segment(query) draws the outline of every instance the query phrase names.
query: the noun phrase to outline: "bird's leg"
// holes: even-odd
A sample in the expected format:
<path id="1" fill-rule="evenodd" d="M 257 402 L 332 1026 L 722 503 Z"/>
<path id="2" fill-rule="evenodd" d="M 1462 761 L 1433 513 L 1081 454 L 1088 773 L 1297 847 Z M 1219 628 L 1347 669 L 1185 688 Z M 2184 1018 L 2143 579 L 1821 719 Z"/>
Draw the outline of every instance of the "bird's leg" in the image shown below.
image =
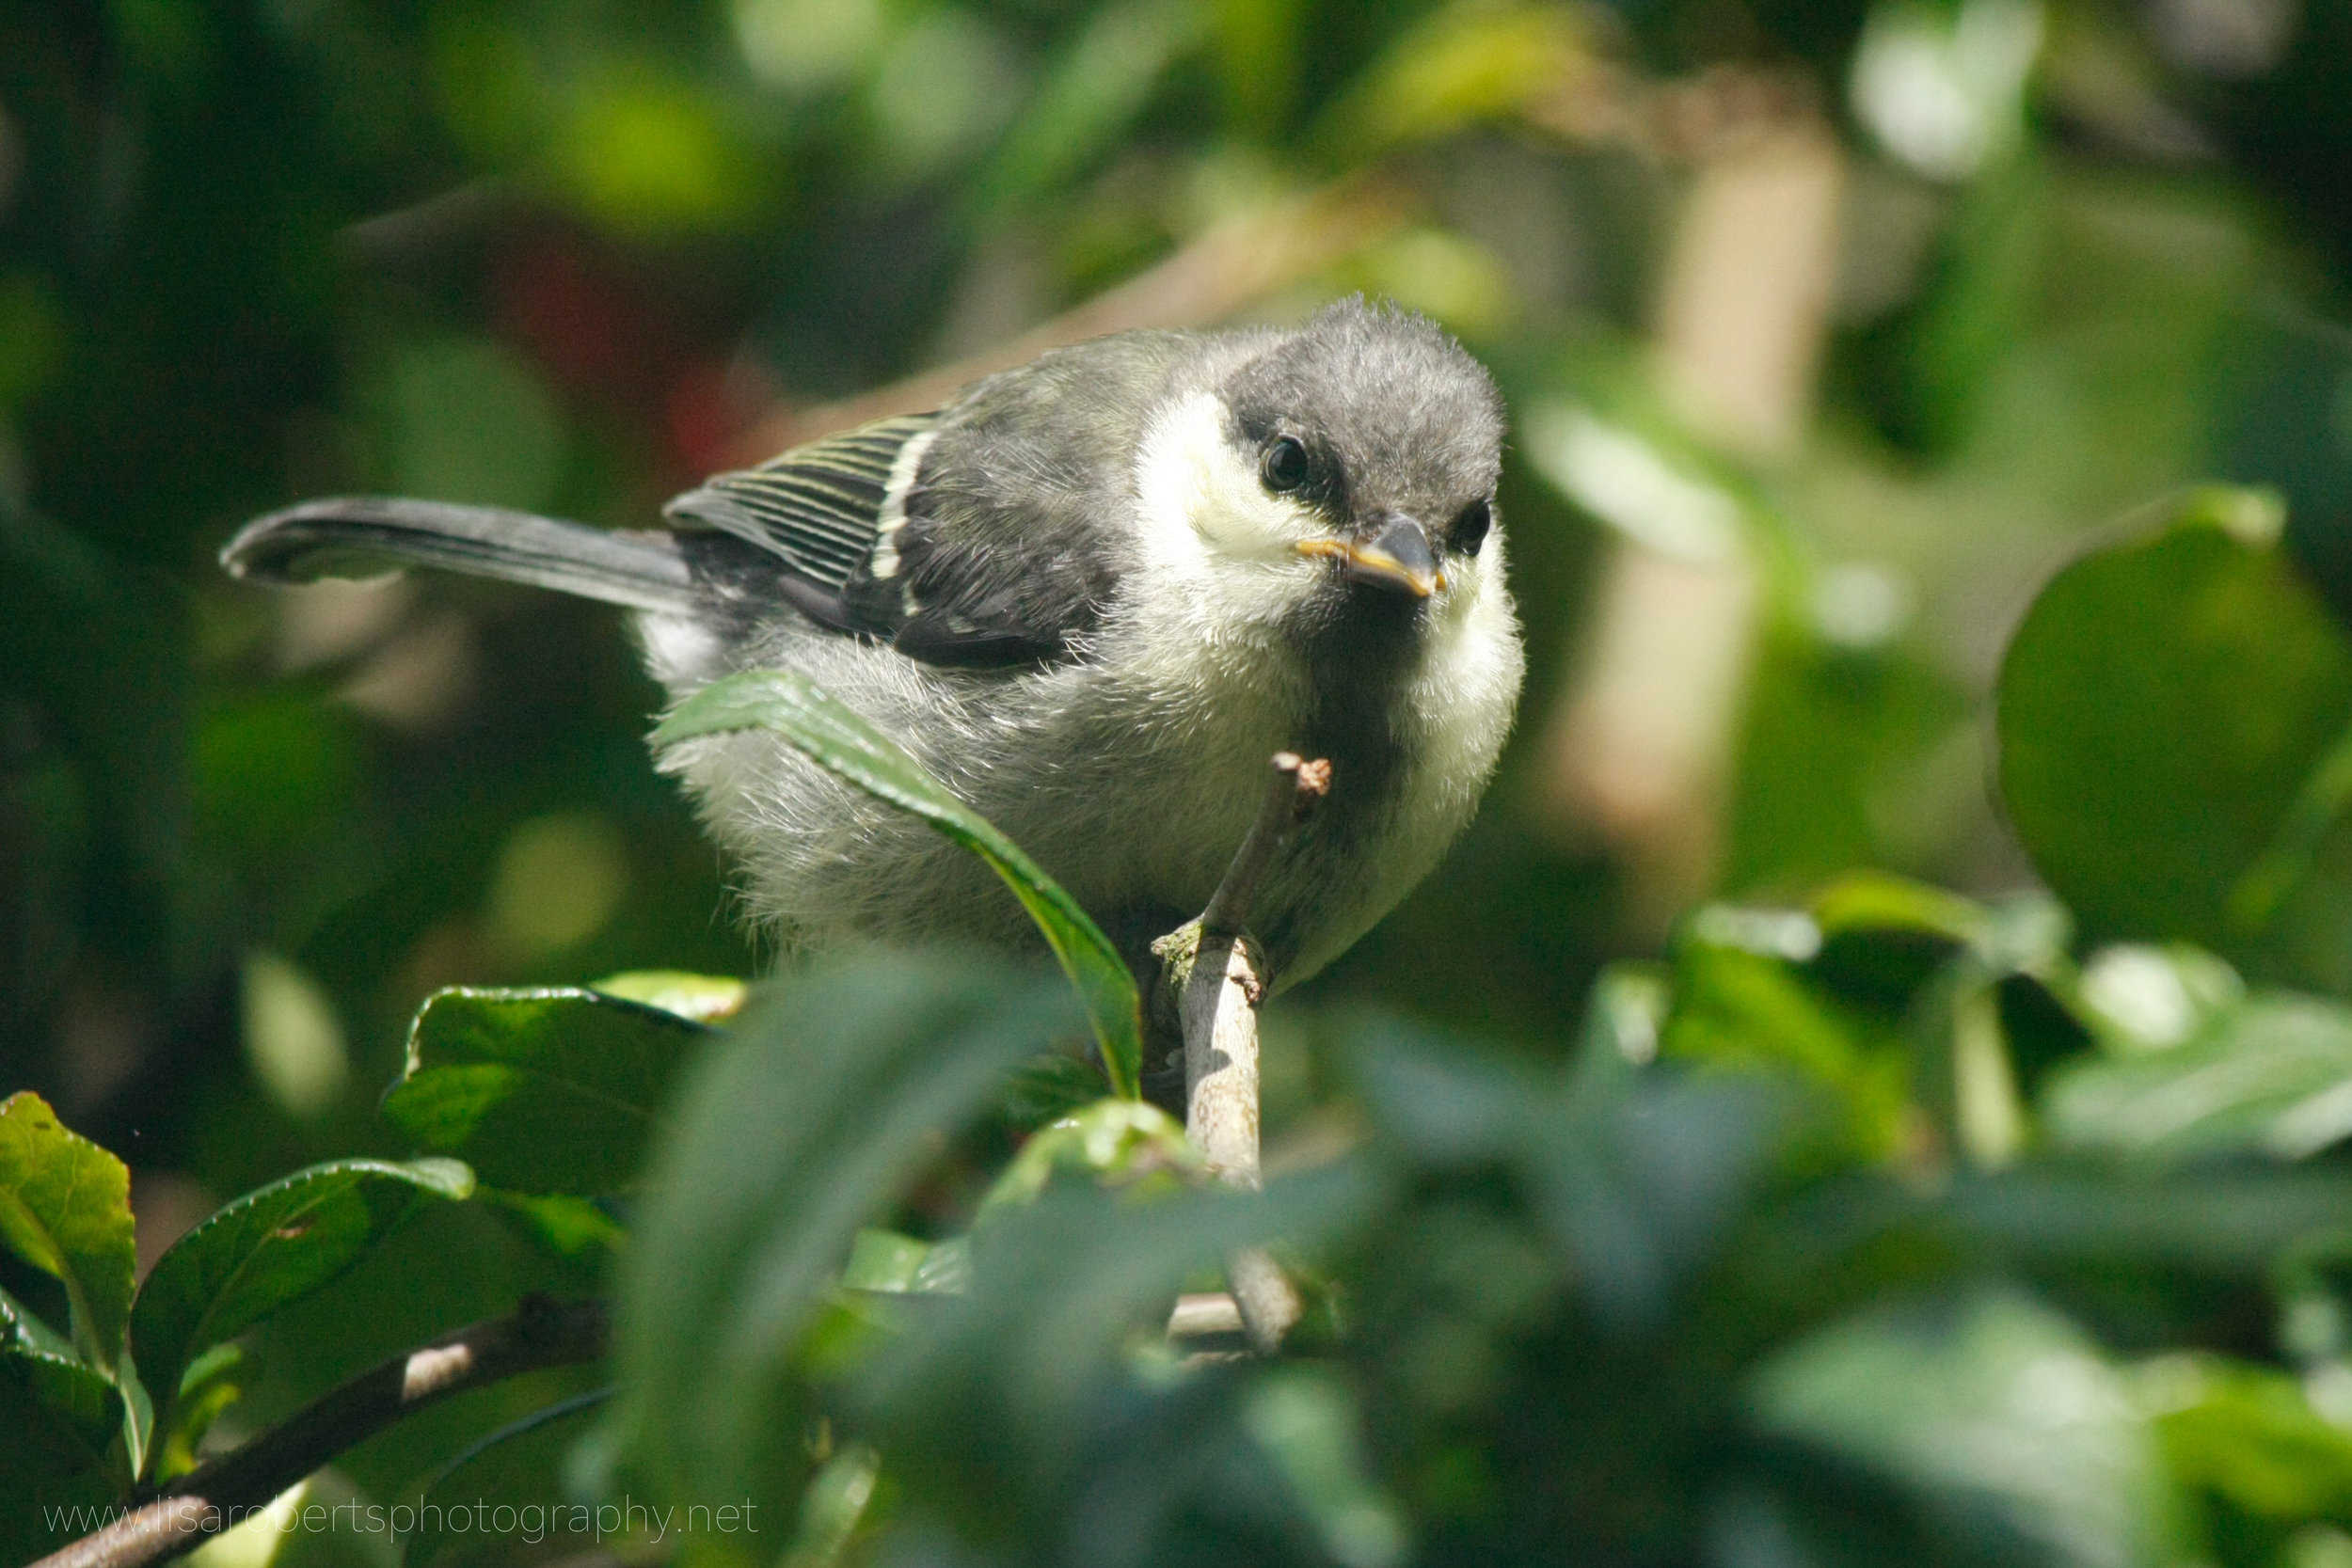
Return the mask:
<path id="1" fill-rule="evenodd" d="M 1269 979 L 1263 955 L 1245 932 L 1250 903 L 1278 846 L 1329 790 L 1330 765 L 1284 752 L 1274 756 L 1269 785 L 1258 816 L 1202 915 L 1152 945 L 1161 961 L 1149 1012 L 1160 1021 L 1152 1033 L 1164 1038 L 1171 1021 L 1182 1042 L 1186 1097 L 1186 1132 L 1223 1181 L 1253 1190 L 1260 1185 L 1257 1010 Z M 1263 1354 L 1277 1349 L 1301 1311 L 1296 1293 L 1263 1249 L 1250 1248 L 1228 1259 L 1228 1278 L 1251 1346 Z"/>

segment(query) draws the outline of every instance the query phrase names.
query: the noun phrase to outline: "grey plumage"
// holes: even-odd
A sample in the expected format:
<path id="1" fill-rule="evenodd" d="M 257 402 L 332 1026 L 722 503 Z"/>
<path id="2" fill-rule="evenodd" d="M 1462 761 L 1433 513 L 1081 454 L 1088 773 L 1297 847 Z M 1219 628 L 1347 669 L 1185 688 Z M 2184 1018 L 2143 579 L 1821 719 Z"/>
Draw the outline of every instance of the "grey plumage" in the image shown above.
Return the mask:
<path id="1" fill-rule="evenodd" d="M 1348 301 L 1294 330 L 1126 334 L 1059 351 L 971 387 L 936 413 L 883 421 L 709 483 L 670 504 L 670 535 L 612 534 L 516 515 L 379 501 L 320 502 L 251 524 L 223 554 L 239 575 L 287 581 L 405 557 L 632 605 L 651 669 L 675 698 L 744 667 L 802 669 L 891 735 L 1022 845 L 1131 945 L 1200 910 L 1255 811 L 1267 756 L 1283 748 L 1334 759 L 1334 795 L 1268 872 L 1253 921 L 1282 980 L 1300 978 L 1343 950 L 1423 876 L 1473 811 L 1511 719 L 1522 661 L 1491 505 L 1503 424 L 1491 381 L 1451 340 L 1421 319 Z M 914 821 L 835 781 L 771 736 L 745 733 L 674 747 L 660 765 L 687 782 L 713 835 L 743 861 L 749 907 L 791 942 L 958 936 L 1016 944 L 1032 940 L 1025 915 L 982 865 Z"/>

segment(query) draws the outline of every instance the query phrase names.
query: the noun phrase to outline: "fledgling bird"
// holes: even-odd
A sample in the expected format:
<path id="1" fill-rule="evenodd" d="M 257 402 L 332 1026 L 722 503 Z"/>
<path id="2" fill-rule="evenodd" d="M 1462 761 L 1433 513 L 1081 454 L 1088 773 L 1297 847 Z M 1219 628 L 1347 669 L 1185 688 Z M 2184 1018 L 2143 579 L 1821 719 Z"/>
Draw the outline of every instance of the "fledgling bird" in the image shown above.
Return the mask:
<path id="1" fill-rule="evenodd" d="M 1268 756 L 1283 749 L 1333 761 L 1332 796 L 1285 847 L 1259 886 L 1251 923 L 1279 984 L 1304 977 L 1347 948 L 1432 868 L 1478 804 L 1511 720 L 1524 667 L 1494 504 L 1504 416 L 1482 366 L 1425 319 L 1350 299 L 1291 329 L 1125 333 L 1059 350 L 969 387 L 934 413 L 882 420 L 713 480 L 669 503 L 666 532 L 613 532 L 501 510 L 373 498 L 316 501 L 254 521 L 222 553 L 232 575 L 284 583 L 425 563 L 631 606 L 650 669 L 675 700 L 733 671 L 798 668 L 882 729 L 1030 853 L 1131 952 L 1203 908 L 1259 806 Z M 685 780 L 712 835 L 743 863 L 748 908 L 790 945 L 957 936 L 1015 945 L 1036 940 L 1025 913 L 983 864 L 919 822 L 831 777 L 774 736 L 748 731 L 674 746 L 660 765 Z"/>

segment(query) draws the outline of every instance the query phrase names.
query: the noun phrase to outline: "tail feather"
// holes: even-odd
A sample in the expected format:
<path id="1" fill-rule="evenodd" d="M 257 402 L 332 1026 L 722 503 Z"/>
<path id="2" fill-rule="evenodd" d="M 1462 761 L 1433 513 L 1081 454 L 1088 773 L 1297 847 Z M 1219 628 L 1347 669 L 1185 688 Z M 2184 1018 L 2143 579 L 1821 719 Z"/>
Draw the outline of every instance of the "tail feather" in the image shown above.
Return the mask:
<path id="1" fill-rule="evenodd" d="M 691 573 L 675 544 L 665 535 L 619 533 L 502 509 L 384 498 L 343 498 L 312 501 L 257 519 L 239 531 L 220 554 L 223 566 L 238 578 L 280 584 L 311 582 L 324 578 L 367 578 L 409 565 L 424 565 L 552 590 L 596 600 L 660 612 L 691 612 L 696 602 Z"/>

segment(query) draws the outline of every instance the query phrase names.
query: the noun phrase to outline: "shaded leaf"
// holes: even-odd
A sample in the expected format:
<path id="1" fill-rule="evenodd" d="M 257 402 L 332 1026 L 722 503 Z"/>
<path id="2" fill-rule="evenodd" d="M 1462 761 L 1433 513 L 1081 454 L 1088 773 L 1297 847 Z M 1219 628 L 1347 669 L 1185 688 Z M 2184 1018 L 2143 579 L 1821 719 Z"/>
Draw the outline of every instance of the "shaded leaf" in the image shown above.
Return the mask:
<path id="1" fill-rule="evenodd" d="M 544 1487 L 559 1465 L 565 1447 L 581 1430 L 580 1422 L 613 1397 L 610 1386 L 593 1389 L 532 1410 L 479 1437 L 439 1467 L 419 1486 L 413 1497 L 416 1525 L 401 1548 L 404 1568 L 417 1568 L 442 1560 L 513 1562 L 516 1545 L 511 1536 L 466 1527 L 453 1532 L 444 1528 L 451 1514 L 465 1519 L 478 1499 L 490 1498 L 519 1503 L 545 1502 Z M 592 1547 L 607 1538 L 595 1528 L 593 1513 L 548 1506 L 539 1515 L 545 1534 L 526 1544 L 534 1548 Z M 574 1521 L 584 1521 L 589 1528 L 574 1528 Z"/>
<path id="2" fill-rule="evenodd" d="M 132 1338 L 142 1365 L 158 1388 L 176 1391 L 192 1358 L 341 1276 L 427 1200 L 465 1198 L 474 1180 L 465 1165 L 443 1158 L 403 1163 L 354 1159 L 317 1164 L 236 1199 L 183 1237 L 158 1260 L 141 1291 L 132 1320 Z"/>
<path id="3" fill-rule="evenodd" d="M 624 1190 L 636 1180 L 649 1138 L 677 1074 L 714 1031 L 667 1008 L 574 987 L 503 990 L 446 990 L 428 1000 L 411 1026 L 405 1077 L 385 1095 L 383 1112 L 423 1148 L 467 1160 L 487 1185 L 530 1193 L 595 1196 Z"/>
<path id="4" fill-rule="evenodd" d="M 129 1481 L 115 1441 L 125 1428 L 120 1393 L 101 1373 L 78 1361 L 27 1350 L 20 1343 L 0 1353 L 0 1561 L 24 1562 L 95 1527 L 96 1519 L 75 1529 L 65 1511 L 113 1503 Z"/>
<path id="5" fill-rule="evenodd" d="M 2042 876 L 2096 935 L 2193 942 L 2242 953 L 2254 934 L 2231 915 L 2233 891 L 2277 840 L 2312 772 L 2352 721 L 2352 645 L 2275 546 L 2277 515 L 2250 498 L 2226 493 L 2201 499 L 2158 535 L 2087 554 L 2054 578 L 2034 602 L 2009 648 L 1999 680 L 2000 781 L 2015 827 Z"/>
<path id="6" fill-rule="evenodd" d="M 794 1361 L 859 1228 L 936 1148 L 938 1137 L 988 1101 L 1006 1069 L 1069 1025 L 1073 1012 L 1067 989 L 1009 975 L 999 966 L 964 954 L 934 952 L 916 957 L 868 953 L 814 968 L 760 999 L 698 1067 L 654 1153 L 649 1198 L 621 1271 L 617 1355 L 630 1391 L 619 1418 L 635 1452 L 669 1496 L 720 1503 L 756 1497 L 781 1512 L 792 1504 L 806 1468 Z"/>
<path id="7" fill-rule="evenodd" d="M 654 744 L 664 747 L 696 736 L 751 728 L 772 731 L 823 767 L 879 799 L 919 816 L 946 836 L 977 853 L 998 873 L 1038 925 L 1086 1005 L 1114 1090 L 1131 1099 L 1140 1097 L 1140 1010 L 1136 984 L 1114 947 L 1076 902 L 1021 849 L 929 773 L 908 752 L 805 677 L 788 670 L 748 671 L 715 683 L 678 706 L 654 732 Z"/>
<path id="8" fill-rule="evenodd" d="M 1092 1434 L 1104 1407 L 1137 1390 L 1135 1369 L 1121 1351 L 1138 1333 L 1158 1331 L 1184 1281 L 1241 1248 L 1279 1238 L 1291 1246 L 1315 1247 L 1372 1217 L 1391 1196 L 1390 1185 L 1368 1163 L 1351 1162 L 1270 1181 L 1262 1195 L 1212 1186 L 1139 1203 L 1089 1185 L 1071 1184 L 1048 1192 L 1034 1204 L 1010 1208 L 975 1237 L 975 1279 L 969 1293 L 945 1300 L 880 1353 L 856 1383 L 853 1399 L 897 1473 L 932 1497 L 985 1500 L 997 1515 L 1055 1516 L 1059 1490 L 1108 1460 Z M 993 1434 L 985 1446 L 969 1440 L 978 1431 Z"/>
<path id="9" fill-rule="evenodd" d="M 2072 1323 L 2021 1296 L 1991 1293 L 1940 1308 L 1888 1309 L 1838 1323 L 1782 1353 L 1755 1374 L 1748 1391 L 1753 1418 L 1766 1433 L 1823 1450 L 1907 1492 L 1955 1537 L 1971 1542 L 1992 1559 L 2040 1560 L 2103 1568 L 2168 1560 L 2169 1489 L 2152 1433 L 2124 1379 Z"/>
<path id="10" fill-rule="evenodd" d="M 0 1101 L 0 1240 L 24 1259 L 62 1281 L 72 1307 L 73 1340 L 85 1359 L 112 1372 L 120 1363 L 134 1289 L 135 1249 L 127 1168 L 109 1152 L 65 1129 L 46 1103 L 28 1090 Z"/>

